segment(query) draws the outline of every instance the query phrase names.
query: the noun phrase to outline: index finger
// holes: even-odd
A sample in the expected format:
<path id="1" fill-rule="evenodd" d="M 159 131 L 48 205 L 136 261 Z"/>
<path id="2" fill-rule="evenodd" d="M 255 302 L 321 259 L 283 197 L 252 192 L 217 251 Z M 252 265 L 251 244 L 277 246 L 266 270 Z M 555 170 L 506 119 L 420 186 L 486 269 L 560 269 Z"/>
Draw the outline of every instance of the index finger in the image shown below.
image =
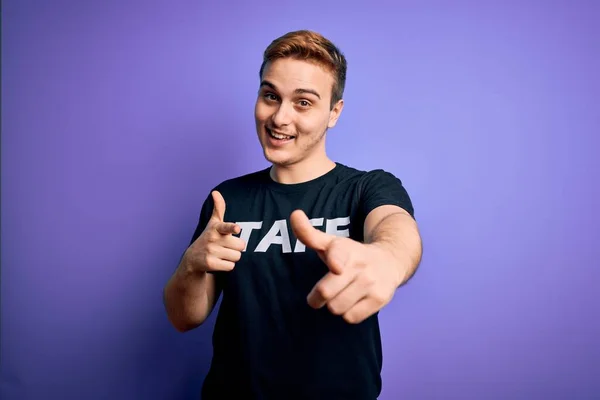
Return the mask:
<path id="1" fill-rule="evenodd" d="M 236 234 L 240 233 L 241 229 L 237 224 L 229 222 L 221 222 L 216 224 L 216 229 L 219 233 L 223 235 Z"/>

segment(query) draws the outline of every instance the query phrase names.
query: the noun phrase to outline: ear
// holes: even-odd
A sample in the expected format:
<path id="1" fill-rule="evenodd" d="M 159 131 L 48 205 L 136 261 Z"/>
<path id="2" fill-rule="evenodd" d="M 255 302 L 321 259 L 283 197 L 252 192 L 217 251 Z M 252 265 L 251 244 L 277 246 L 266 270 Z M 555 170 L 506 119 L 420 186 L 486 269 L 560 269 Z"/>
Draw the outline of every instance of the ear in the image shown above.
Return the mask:
<path id="1" fill-rule="evenodd" d="M 333 128 L 336 124 L 341 114 L 344 104 L 344 103 L 343 99 L 340 99 L 335 105 L 330 112 L 329 122 L 328 124 L 328 128 Z"/>

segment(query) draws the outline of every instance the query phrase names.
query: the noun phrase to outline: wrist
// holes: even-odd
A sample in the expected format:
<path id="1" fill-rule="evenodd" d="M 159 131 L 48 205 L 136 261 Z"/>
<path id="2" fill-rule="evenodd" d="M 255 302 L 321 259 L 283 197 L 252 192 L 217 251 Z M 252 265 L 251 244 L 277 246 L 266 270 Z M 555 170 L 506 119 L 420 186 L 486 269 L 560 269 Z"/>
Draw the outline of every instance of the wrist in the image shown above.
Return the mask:
<path id="1" fill-rule="evenodd" d="M 197 262 L 194 262 L 192 258 L 188 252 L 186 252 L 183 257 L 181 261 L 177 271 L 180 277 L 185 279 L 196 278 L 194 279 L 202 278 L 206 275 L 206 271 L 203 270 L 199 267 Z"/>
<path id="2" fill-rule="evenodd" d="M 376 259 L 380 260 L 380 265 L 382 265 L 390 270 L 390 274 L 396 287 L 400 286 L 407 280 L 409 260 L 407 255 L 398 247 L 384 241 L 379 241 L 368 244 L 377 254 Z"/>

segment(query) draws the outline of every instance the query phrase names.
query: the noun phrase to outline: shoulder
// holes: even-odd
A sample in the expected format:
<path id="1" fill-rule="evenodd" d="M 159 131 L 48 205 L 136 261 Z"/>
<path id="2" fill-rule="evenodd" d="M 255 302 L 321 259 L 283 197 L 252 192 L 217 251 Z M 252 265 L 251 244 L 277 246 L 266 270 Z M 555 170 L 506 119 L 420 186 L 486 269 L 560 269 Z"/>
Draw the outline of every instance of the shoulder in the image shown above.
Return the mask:
<path id="1" fill-rule="evenodd" d="M 400 178 L 392 172 L 384 169 L 379 169 L 363 170 L 341 164 L 339 164 L 340 168 L 339 176 L 345 179 L 356 181 L 358 185 L 358 189 L 384 187 L 388 185 L 397 185 L 402 186 L 403 184 Z"/>
<path id="2" fill-rule="evenodd" d="M 410 197 L 401 179 L 394 173 L 388 170 L 383 169 L 361 170 L 354 168 L 345 166 L 346 174 L 352 179 L 356 180 L 356 189 L 359 202 L 363 210 L 365 215 L 376 208 L 383 205 L 393 205 L 398 206 L 407 211 L 410 215 L 414 216 L 414 208 Z"/>

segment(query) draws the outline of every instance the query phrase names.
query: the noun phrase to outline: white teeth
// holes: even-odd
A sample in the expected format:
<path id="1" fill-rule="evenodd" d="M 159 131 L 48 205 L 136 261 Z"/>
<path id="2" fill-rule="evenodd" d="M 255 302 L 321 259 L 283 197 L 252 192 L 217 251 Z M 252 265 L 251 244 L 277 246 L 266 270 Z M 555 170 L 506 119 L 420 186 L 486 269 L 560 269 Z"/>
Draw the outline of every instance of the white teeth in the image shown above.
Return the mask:
<path id="1" fill-rule="evenodd" d="M 274 133 L 273 131 L 269 130 L 269 134 L 275 138 L 282 140 L 287 139 L 293 138 L 290 136 L 282 135 Z"/>

